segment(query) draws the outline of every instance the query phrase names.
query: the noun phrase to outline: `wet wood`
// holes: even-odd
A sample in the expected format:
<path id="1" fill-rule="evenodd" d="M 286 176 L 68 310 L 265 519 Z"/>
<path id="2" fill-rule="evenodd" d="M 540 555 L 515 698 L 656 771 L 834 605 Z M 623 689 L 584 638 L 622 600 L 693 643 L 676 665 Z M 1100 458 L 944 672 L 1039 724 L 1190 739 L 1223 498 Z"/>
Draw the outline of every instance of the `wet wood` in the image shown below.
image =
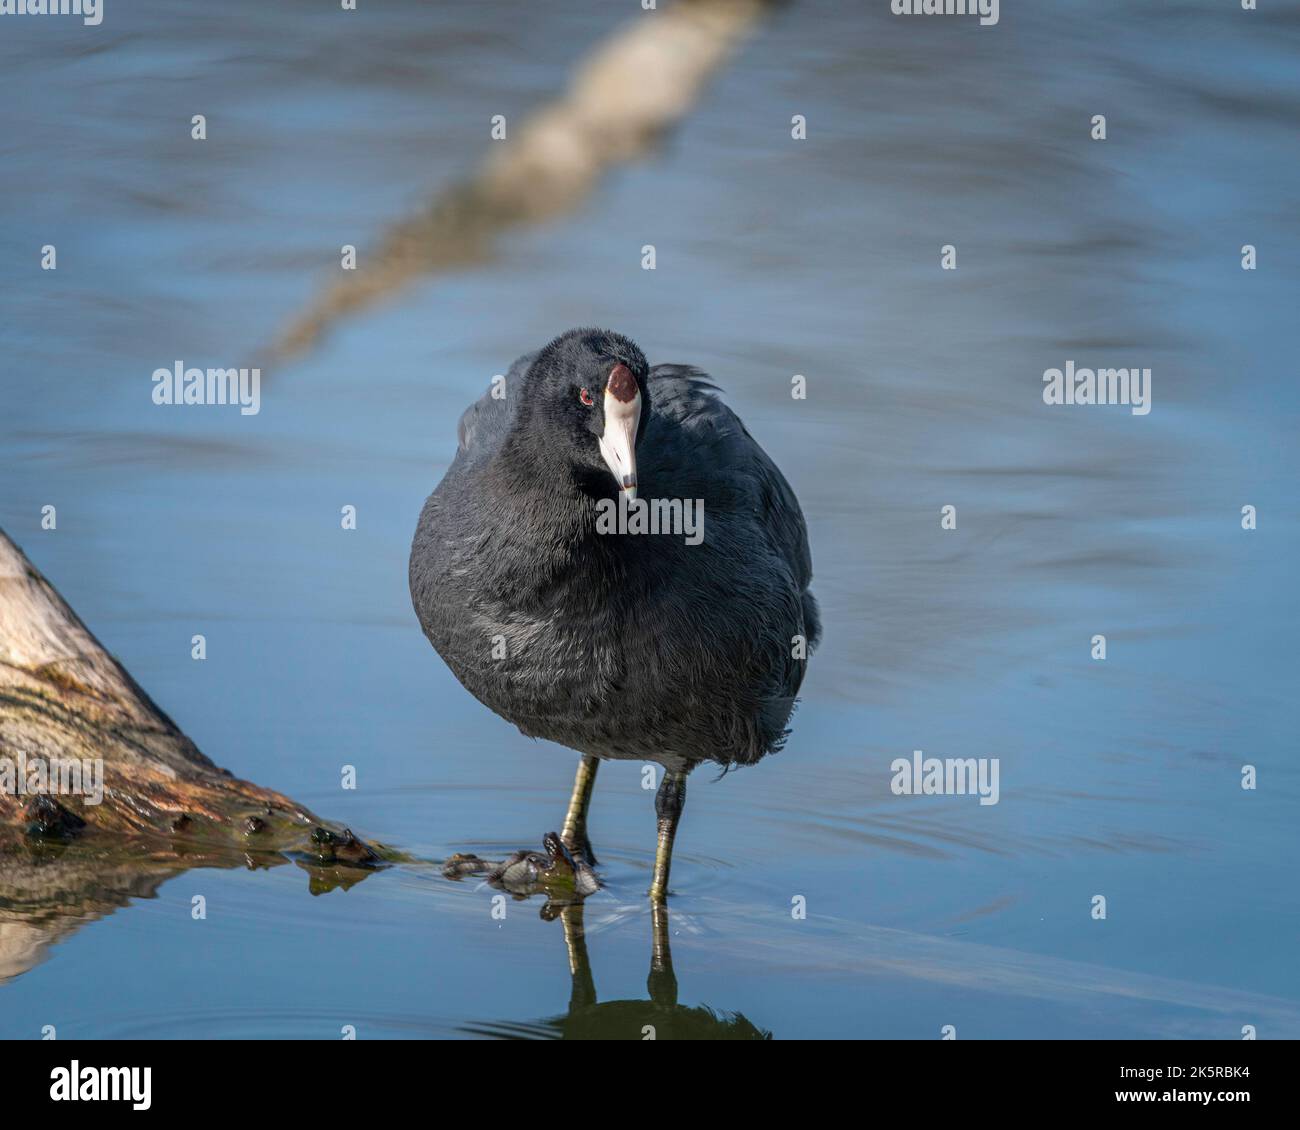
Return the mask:
<path id="1" fill-rule="evenodd" d="M 275 791 L 232 776 L 205 757 L 106 650 L 16 545 L 0 530 L 0 852 L 35 839 L 64 840 L 142 839 L 189 845 L 192 851 L 231 847 L 259 852 L 303 852 L 326 862 L 374 860 L 375 852 L 339 827 L 325 824 L 306 808 Z M 58 791 L 36 794 L 25 788 L 37 770 L 57 759 L 87 766 L 79 794 Z M 102 802 L 96 804 L 87 785 L 102 766 Z"/>

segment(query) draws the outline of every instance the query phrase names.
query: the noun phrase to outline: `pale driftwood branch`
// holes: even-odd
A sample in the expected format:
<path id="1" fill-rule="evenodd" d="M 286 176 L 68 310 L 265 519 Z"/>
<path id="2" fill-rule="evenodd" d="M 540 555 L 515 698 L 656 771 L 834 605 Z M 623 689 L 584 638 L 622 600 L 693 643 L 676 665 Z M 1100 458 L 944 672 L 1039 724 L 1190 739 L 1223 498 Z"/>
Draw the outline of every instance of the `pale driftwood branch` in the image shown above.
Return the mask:
<path id="1" fill-rule="evenodd" d="M 506 140 L 492 143 L 492 154 L 476 175 L 445 190 L 424 212 L 390 228 L 377 250 L 318 297 L 282 334 L 271 359 L 283 358 L 311 347 L 334 322 L 391 294 L 417 277 L 486 259 L 497 236 L 510 226 L 544 221 L 572 210 L 590 193 L 607 169 L 642 155 L 696 103 L 704 86 L 772 4 L 771 0 L 680 0 L 659 10 L 637 13 L 625 28 L 597 47 L 579 68 L 568 91 L 516 127 L 508 122 Z"/>

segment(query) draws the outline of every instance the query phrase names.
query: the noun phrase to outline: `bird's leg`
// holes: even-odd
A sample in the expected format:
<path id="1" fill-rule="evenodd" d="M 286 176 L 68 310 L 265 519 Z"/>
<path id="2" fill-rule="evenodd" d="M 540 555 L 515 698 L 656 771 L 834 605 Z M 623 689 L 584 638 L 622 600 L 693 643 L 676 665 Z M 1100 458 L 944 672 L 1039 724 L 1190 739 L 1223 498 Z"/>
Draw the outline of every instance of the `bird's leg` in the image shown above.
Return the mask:
<path id="1" fill-rule="evenodd" d="M 657 845 L 652 883 L 649 892 L 651 899 L 656 902 L 664 901 L 667 895 L 673 845 L 678 824 L 684 804 L 686 789 L 686 771 L 666 770 L 655 799 L 657 822 Z"/>
<path id="2" fill-rule="evenodd" d="M 597 864 L 587 832 L 587 813 L 599 763 L 597 757 L 582 755 L 578 766 L 573 789 L 561 835 L 562 842 L 573 853 L 581 856 L 588 865 L 594 868 Z"/>

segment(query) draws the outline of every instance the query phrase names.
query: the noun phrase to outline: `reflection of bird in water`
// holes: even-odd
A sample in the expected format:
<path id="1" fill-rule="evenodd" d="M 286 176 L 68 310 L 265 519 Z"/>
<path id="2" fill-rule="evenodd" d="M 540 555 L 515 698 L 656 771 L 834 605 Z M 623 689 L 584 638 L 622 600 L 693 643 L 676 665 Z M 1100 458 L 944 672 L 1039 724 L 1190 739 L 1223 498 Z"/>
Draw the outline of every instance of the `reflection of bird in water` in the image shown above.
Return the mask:
<path id="1" fill-rule="evenodd" d="M 475 1034 L 517 1039 L 538 1038 L 582 1040 L 772 1040 L 772 1033 L 759 1028 L 740 1013 L 717 1012 L 703 1005 L 692 1007 L 678 1003 L 678 983 L 673 969 L 669 940 L 669 912 L 666 904 L 654 902 L 651 909 L 653 936 L 650 970 L 647 980 L 649 999 L 599 1002 L 586 946 L 582 902 L 574 902 L 557 908 L 548 902 L 544 918 L 557 913 L 563 924 L 572 982 L 568 1014 L 533 1024 L 494 1023 L 469 1026 L 466 1030 Z"/>
<path id="2" fill-rule="evenodd" d="M 422 511 L 410 555 L 410 593 L 425 633 L 462 684 L 525 734 L 568 745 L 582 755 L 562 836 L 565 847 L 590 865 L 595 863 L 586 831 L 588 805 L 600 758 L 650 760 L 665 768 L 656 799 L 658 837 L 651 896 L 666 897 L 671 853 L 691 768 L 705 759 L 727 767 L 753 763 L 782 745 L 810 650 L 820 632 L 804 521 L 796 497 L 781 473 L 697 369 L 675 365 L 649 366 L 636 344 L 612 332 L 575 329 L 513 365 L 501 395 L 487 394 L 460 419 L 458 454 Z M 638 526 L 654 511 L 660 528 Z"/>

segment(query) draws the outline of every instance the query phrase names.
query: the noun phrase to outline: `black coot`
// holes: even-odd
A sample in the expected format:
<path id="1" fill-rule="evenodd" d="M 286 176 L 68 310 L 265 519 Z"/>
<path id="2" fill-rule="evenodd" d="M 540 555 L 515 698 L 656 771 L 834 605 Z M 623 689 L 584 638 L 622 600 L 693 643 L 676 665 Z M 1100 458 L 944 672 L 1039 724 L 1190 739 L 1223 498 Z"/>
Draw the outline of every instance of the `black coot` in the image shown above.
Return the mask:
<path id="1" fill-rule="evenodd" d="M 579 328 L 515 362 L 503 384 L 469 407 L 459 423 L 459 448 L 449 470 L 423 508 L 412 546 L 409 574 L 413 603 L 425 634 L 457 677 L 480 701 L 529 735 L 566 745 L 583 754 L 561 839 L 570 850 L 594 862 L 586 832 L 586 811 L 599 758 L 649 759 L 665 767 L 656 802 L 659 838 L 651 896 L 666 896 L 671 849 L 690 768 L 706 759 L 725 766 L 750 764 L 781 746 L 819 624 L 804 520 L 790 485 L 700 371 L 686 365 L 649 365 L 635 343 L 613 332 Z"/>

